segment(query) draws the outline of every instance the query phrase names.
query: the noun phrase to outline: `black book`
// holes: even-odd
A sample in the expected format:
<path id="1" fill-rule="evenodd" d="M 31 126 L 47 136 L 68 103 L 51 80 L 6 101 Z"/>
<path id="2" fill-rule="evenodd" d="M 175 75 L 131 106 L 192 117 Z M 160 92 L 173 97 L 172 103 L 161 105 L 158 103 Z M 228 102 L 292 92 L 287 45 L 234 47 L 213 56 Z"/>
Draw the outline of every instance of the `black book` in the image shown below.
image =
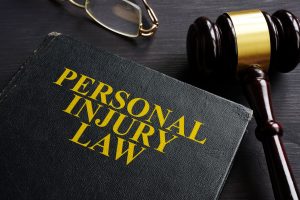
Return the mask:
<path id="1" fill-rule="evenodd" d="M 217 199 L 223 186 L 231 165 L 248 123 L 252 115 L 252 111 L 242 106 L 132 62 L 82 43 L 63 35 L 52 32 L 19 70 L 0 95 L 0 199 L 111 199 L 115 200 L 132 199 Z"/>

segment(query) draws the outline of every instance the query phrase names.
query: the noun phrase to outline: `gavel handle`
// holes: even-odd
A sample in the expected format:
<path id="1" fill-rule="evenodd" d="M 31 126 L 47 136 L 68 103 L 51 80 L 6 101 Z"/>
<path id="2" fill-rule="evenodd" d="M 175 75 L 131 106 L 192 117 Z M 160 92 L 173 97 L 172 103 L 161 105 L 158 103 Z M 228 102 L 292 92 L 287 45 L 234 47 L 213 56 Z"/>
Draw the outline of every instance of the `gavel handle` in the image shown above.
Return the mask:
<path id="1" fill-rule="evenodd" d="M 270 92 L 270 84 L 267 75 L 257 66 L 252 66 L 241 71 L 238 75 L 251 108 L 253 109 L 255 118 L 257 123 L 256 133 L 256 137 L 262 142 L 268 167 L 270 177 L 274 194 L 276 200 L 299 200 L 299 192 L 289 164 L 287 156 L 285 152 L 284 145 L 281 140 L 281 137 L 283 133 L 281 125 L 275 121 L 273 114 Z"/>

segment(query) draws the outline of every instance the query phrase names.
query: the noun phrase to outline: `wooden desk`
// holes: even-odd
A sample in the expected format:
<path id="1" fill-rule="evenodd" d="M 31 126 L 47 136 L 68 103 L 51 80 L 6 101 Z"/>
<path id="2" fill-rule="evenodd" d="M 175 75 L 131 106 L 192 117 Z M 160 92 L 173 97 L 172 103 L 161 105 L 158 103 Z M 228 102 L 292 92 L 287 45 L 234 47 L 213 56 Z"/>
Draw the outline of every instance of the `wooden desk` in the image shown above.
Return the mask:
<path id="1" fill-rule="evenodd" d="M 52 0 L 1 0 L 0 7 L 0 89 L 5 86 L 24 60 L 28 57 L 47 33 L 54 31 L 70 35 L 80 40 L 145 65 L 175 78 L 188 82 L 197 86 L 197 76 L 189 72 L 186 56 L 186 35 L 188 27 L 197 17 L 204 15 L 214 20 L 222 13 L 228 11 L 258 8 L 271 13 L 279 9 L 286 9 L 291 11 L 300 18 L 300 2 L 293 0 L 286 1 L 260 0 L 235 1 L 223 0 L 210 1 L 206 0 L 187 0 L 183 1 L 177 0 L 148 0 L 156 12 L 160 22 L 160 26 L 155 38 L 131 40 L 118 36 L 91 22 L 86 15 L 84 11 L 71 6 L 66 2 L 59 2 Z M 237 155 L 233 166 L 221 195 L 221 199 L 242 199 L 269 200 L 274 199 L 262 147 L 254 135 L 255 124 L 254 119 L 250 124 Z M 278 120 L 284 125 L 284 141 L 290 162 L 299 187 L 300 187 L 300 67 L 289 74 L 277 74 L 271 77 L 274 110 Z M 215 85 L 210 91 L 242 104 L 247 105 L 239 86 L 223 86 Z"/>

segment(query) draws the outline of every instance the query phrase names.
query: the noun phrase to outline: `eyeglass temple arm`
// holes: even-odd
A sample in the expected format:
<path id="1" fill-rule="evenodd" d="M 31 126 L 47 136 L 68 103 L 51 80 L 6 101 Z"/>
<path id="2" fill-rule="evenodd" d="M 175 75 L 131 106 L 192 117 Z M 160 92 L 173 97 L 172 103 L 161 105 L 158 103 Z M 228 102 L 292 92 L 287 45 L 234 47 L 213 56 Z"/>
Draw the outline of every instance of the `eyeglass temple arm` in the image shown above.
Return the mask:
<path id="1" fill-rule="evenodd" d="M 76 1 L 72 0 L 68 0 L 69 2 L 76 6 L 80 8 L 85 8 L 85 5 L 83 4 L 77 3 Z M 63 0 L 61 1 L 66 1 L 64 0 Z"/>
<path id="2" fill-rule="evenodd" d="M 142 0 L 146 10 L 147 10 L 147 11 L 152 23 L 152 26 L 148 29 L 144 29 L 142 23 L 140 29 L 140 34 L 143 36 L 149 36 L 153 35 L 156 31 L 156 28 L 157 30 L 159 24 L 158 21 L 158 20 L 154 12 L 146 0 Z"/>

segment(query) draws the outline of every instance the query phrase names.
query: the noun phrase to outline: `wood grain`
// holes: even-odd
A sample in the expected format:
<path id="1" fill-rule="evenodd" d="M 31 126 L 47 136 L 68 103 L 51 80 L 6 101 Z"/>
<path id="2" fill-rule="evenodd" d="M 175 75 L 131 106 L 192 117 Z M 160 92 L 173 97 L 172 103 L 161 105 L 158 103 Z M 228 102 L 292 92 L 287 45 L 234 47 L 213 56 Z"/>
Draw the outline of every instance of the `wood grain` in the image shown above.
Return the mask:
<path id="1" fill-rule="evenodd" d="M 246 0 L 240 1 L 218 0 L 214 1 L 204 0 L 165 0 L 161 1 L 155 0 L 149 1 L 155 10 L 160 21 L 160 27 L 154 38 L 150 39 L 142 38 L 131 40 L 118 36 L 98 26 L 89 20 L 84 11 L 71 6 L 66 2 L 51 0 L 1 0 L 0 7 L 0 88 L 3 88 L 22 63 L 33 51 L 42 40 L 45 35 L 53 31 L 64 33 L 87 43 L 135 61 L 173 77 L 200 87 L 198 83 L 197 75 L 191 73 L 188 67 L 186 57 L 186 34 L 189 26 L 198 16 L 206 16 L 214 20 L 222 13 L 228 11 L 258 8 L 272 13 L 279 9 L 286 9 L 300 17 L 300 2 L 293 0 L 286 1 L 262 0 Z M 220 198 L 224 200 L 244 199 L 267 200 L 274 199 L 262 147 L 254 136 L 255 122 L 252 121 L 244 138 L 227 181 Z M 287 74 L 274 74 L 271 78 L 274 110 L 278 120 L 284 125 L 284 141 L 288 155 L 298 186 L 300 186 L 300 67 Z M 210 91 L 242 104 L 247 105 L 238 85 L 223 84 L 205 87 Z"/>

